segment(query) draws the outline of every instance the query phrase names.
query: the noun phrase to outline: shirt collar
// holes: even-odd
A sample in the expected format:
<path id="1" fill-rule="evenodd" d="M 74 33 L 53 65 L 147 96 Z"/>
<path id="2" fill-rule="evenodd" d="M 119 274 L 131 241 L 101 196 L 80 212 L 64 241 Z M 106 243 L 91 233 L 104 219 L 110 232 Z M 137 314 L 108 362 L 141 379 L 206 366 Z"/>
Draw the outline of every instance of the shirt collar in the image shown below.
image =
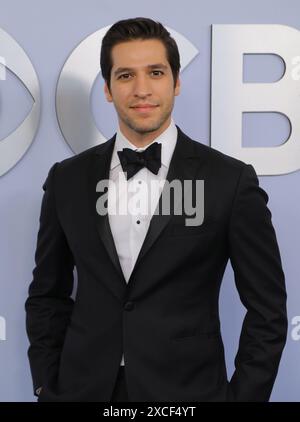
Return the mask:
<path id="1" fill-rule="evenodd" d="M 138 148 L 134 145 L 124 136 L 119 126 L 116 135 L 116 139 L 113 152 L 110 166 L 110 170 L 121 164 L 118 156 L 117 151 L 121 151 L 125 148 L 130 148 L 138 151 L 142 151 L 149 147 L 152 143 L 157 142 L 162 144 L 161 155 L 161 161 L 164 166 L 168 168 L 174 151 L 177 140 L 177 128 L 172 118 L 171 122 L 167 129 L 156 138 L 149 144 L 145 147 L 141 148 Z"/>

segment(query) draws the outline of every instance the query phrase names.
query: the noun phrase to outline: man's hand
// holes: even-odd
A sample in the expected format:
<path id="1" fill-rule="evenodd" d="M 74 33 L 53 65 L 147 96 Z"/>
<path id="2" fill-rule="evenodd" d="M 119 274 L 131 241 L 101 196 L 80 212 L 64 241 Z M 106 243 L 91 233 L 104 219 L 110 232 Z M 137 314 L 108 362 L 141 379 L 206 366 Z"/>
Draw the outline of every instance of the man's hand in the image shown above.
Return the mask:
<path id="1" fill-rule="evenodd" d="M 40 387 L 36 389 L 35 392 L 37 396 L 39 396 L 42 390 L 42 387 Z"/>

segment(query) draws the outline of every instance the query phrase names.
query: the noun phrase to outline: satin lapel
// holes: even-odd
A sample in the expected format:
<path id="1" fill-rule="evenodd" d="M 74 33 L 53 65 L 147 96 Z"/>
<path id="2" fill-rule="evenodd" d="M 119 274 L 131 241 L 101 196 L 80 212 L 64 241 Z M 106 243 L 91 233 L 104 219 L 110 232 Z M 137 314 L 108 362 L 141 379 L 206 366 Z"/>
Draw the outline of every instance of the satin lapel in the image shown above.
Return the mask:
<path id="1" fill-rule="evenodd" d="M 168 173 L 166 179 L 169 183 L 173 180 L 179 180 L 183 183 L 184 180 L 192 180 L 196 178 L 197 170 L 201 164 L 201 157 L 195 155 L 195 150 L 193 142 L 183 133 L 177 125 L 176 125 L 178 132 L 177 142 L 174 151 L 170 164 Z M 167 215 L 161 215 L 154 213 L 151 220 L 147 233 L 130 278 L 127 284 L 129 284 L 134 274 L 135 270 L 144 256 L 151 248 L 171 219 L 173 214 Z M 159 206 L 161 205 L 162 197 L 166 187 L 166 184 L 165 186 L 159 200 Z M 174 203 L 174 208 L 176 208 L 176 203 L 182 198 L 177 198 L 177 202 Z M 185 190 L 185 194 L 187 194 L 187 190 Z"/>
<path id="2" fill-rule="evenodd" d="M 172 218 L 172 213 L 169 215 L 161 215 L 154 213 L 149 226 L 147 233 L 128 283 L 126 283 L 121 267 L 112 234 L 110 228 L 107 214 L 103 215 L 98 214 L 96 207 L 96 203 L 102 193 L 96 191 L 97 183 L 101 180 L 105 180 L 109 178 L 110 163 L 115 142 L 115 136 L 108 141 L 98 146 L 93 155 L 90 169 L 89 180 L 90 197 L 92 210 L 94 215 L 99 236 L 116 270 L 121 278 L 121 282 L 113 285 L 110 279 L 107 285 L 119 299 L 122 300 L 125 287 L 130 284 L 137 267 L 161 234 L 166 226 Z M 168 173 L 166 179 L 169 183 L 173 180 L 179 180 L 182 182 L 185 180 L 194 180 L 198 170 L 202 163 L 201 157 L 197 156 L 195 150 L 193 142 L 177 127 L 178 133 L 176 146 L 171 160 Z M 161 206 L 162 194 L 159 200 L 159 206 Z"/>
<path id="3" fill-rule="evenodd" d="M 89 182 L 91 205 L 95 218 L 97 230 L 101 240 L 116 270 L 122 279 L 124 281 L 116 286 L 113 286 L 111 280 L 109 280 L 108 287 L 112 289 L 119 298 L 122 298 L 126 282 L 124 277 L 111 231 L 109 223 L 108 214 L 101 215 L 97 212 L 96 207 L 97 200 L 101 197 L 101 192 L 96 192 L 96 187 L 99 181 L 109 179 L 110 164 L 115 142 L 115 134 L 110 140 L 98 146 L 93 155 L 90 170 Z"/>

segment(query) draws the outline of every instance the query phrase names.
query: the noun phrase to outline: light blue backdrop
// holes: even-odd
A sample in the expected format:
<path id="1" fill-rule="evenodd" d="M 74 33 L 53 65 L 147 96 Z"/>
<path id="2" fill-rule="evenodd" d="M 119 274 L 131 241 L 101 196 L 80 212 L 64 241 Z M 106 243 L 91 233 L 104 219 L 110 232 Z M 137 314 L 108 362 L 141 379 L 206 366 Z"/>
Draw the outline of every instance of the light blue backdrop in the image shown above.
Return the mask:
<path id="1" fill-rule="evenodd" d="M 35 140 L 21 161 L 0 179 L 0 316 L 5 317 L 7 326 L 7 340 L 0 342 L 0 401 L 34 401 L 27 354 L 28 343 L 25 332 L 25 320 L 24 303 L 32 276 L 43 183 L 52 164 L 73 154 L 63 138 L 58 126 L 55 110 L 55 92 L 58 75 L 68 55 L 84 38 L 95 31 L 120 19 L 138 16 L 151 17 L 180 32 L 198 48 L 199 54 L 181 75 L 182 93 L 177 99 L 173 116 L 177 124 L 194 139 L 209 145 L 210 131 L 210 55 L 211 47 L 210 24 L 276 23 L 292 26 L 300 30 L 300 3 L 296 0 L 254 0 L 246 2 L 230 0 L 212 0 L 208 1 L 188 0 L 181 2 L 153 0 L 149 2 L 137 0 L 124 1 L 90 0 L 41 2 L 37 0 L 0 0 L 0 27 L 13 36 L 28 54 L 38 74 L 41 86 L 42 108 L 40 127 Z M 291 338 L 291 319 L 300 313 L 299 261 L 300 231 L 299 227 L 300 203 L 299 193 L 300 171 L 282 176 L 260 177 L 261 186 L 266 189 L 270 197 L 269 203 L 281 251 L 289 297 L 288 306 L 290 326 L 287 343 L 272 396 L 272 401 L 300 401 L 300 342 Z M 233 370 L 233 361 L 237 346 L 244 311 L 234 287 L 232 270 L 228 266 L 222 289 L 220 302 L 223 336 L 225 344 L 229 377 Z M 30 110 L 31 97 L 20 82 L 9 73 L 6 81 L 0 81 L 0 140 L 16 128 Z M 115 131 L 117 121 L 112 106 L 106 103 L 103 93 L 103 81 L 99 76 L 95 83 L 91 99 L 91 107 L 98 128 L 109 138 Z M 278 130 L 284 141 L 286 127 L 283 120 L 273 120 L 266 114 L 267 121 L 261 118 L 251 122 L 244 132 L 245 138 L 260 136 L 268 128 L 268 137 L 278 144 Z M 267 62 L 265 72 L 272 71 L 271 64 Z"/>

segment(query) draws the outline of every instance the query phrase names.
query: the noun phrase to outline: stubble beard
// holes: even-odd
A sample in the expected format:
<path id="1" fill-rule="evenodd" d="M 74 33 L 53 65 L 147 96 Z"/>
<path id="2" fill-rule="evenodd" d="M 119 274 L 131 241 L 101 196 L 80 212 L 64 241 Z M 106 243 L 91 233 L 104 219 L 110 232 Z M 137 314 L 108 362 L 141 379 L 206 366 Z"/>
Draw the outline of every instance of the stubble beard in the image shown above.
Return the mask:
<path id="1" fill-rule="evenodd" d="M 127 115 L 119 115 L 120 118 L 126 126 L 127 126 L 132 130 L 137 133 L 142 135 L 143 134 L 151 133 L 157 131 L 168 119 L 171 115 L 173 109 L 174 103 L 174 98 L 173 101 L 169 108 L 165 110 L 163 114 L 157 118 L 157 120 L 151 123 L 141 123 L 135 122 L 135 120 Z"/>

